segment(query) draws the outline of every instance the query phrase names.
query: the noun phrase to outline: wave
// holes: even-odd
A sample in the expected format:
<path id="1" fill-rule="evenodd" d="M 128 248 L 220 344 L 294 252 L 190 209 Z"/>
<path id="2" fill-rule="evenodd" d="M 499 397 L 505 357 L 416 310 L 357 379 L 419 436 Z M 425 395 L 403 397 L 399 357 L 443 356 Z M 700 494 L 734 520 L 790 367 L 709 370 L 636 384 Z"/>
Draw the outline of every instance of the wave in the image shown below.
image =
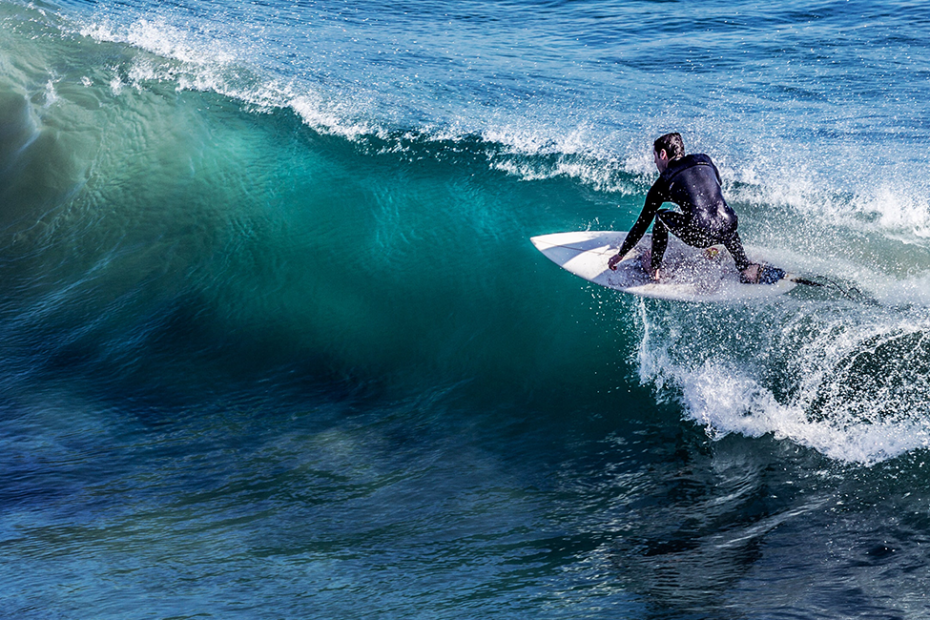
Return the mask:
<path id="1" fill-rule="evenodd" d="M 717 140 L 727 196 L 738 210 L 746 241 L 768 247 L 787 269 L 827 277 L 863 291 L 860 298 L 800 295 L 765 307 L 705 307 L 609 298 L 543 263 L 526 240 L 534 234 L 584 228 L 628 229 L 654 176 L 645 131 L 633 121 L 623 128 L 570 118 L 566 125 L 548 123 L 554 110 L 517 122 L 508 112 L 476 122 L 471 112 L 422 115 L 409 110 L 430 103 L 404 100 L 403 113 L 337 79 L 288 74 L 253 61 L 252 52 L 200 28 L 185 28 L 156 17 L 119 22 L 93 16 L 76 22 L 41 9 L 2 4 L 0 61 L 7 70 L 0 79 L 2 230 L 6 334 L 19 334 L 19 370 L 82 368 L 84 378 L 130 367 L 134 381 L 166 384 L 185 372 L 169 369 L 179 365 L 205 384 L 233 368 L 244 374 L 315 372 L 362 382 L 378 377 L 421 388 L 424 384 L 475 385 L 474 392 L 536 394 L 563 404 L 587 393 L 589 407 L 618 388 L 611 375 L 624 351 L 637 350 L 638 378 L 715 435 L 773 433 L 843 461 L 871 464 L 927 445 L 928 287 L 930 218 L 923 181 L 889 176 L 886 183 L 844 184 L 817 169 L 818 157 L 783 144 L 725 147 L 726 128 Z M 721 125 L 691 126 L 704 139 Z"/>

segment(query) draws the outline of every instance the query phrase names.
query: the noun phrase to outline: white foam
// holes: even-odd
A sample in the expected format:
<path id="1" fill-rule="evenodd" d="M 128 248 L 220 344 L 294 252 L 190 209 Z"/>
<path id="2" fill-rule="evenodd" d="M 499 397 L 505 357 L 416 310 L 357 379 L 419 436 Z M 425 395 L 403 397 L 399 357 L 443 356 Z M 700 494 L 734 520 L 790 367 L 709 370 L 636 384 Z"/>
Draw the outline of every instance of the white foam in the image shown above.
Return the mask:
<path id="1" fill-rule="evenodd" d="M 133 59 L 127 67 L 113 67 L 114 75 L 110 83 L 112 92 L 118 95 L 124 87 L 143 88 L 146 82 L 174 82 L 179 91 L 213 92 L 241 102 L 259 111 L 290 109 L 308 125 L 319 132 L 339 135 L 352 140 L 365 135 L 385 135 L 384 129 L 378 124 L 362 118 L 366 106 L 355 97 L 351 104 L 326 98 L 310 84 L 272 75 L 261 69 L 250 67 L 249 61 L 233 48 L 214 37 L 198 36 L 195 32 L 177 28 L 159 19 L 141 19 L 128 25 L 115 25 L 107 20 L 97 21 L 80 29 L 80 34 L 101 43 L 124 43 L 153 54 L 154 58 L 142 56 Z"/>
<path id="2" fill-rule="evenodd" d="M 930 247 L 930 208 L 930 186 L 923 182 L 906 184 L 900 183 L 890 184 L 886 182 L 876 186 L 867 192 L 858 194 L 849 207 L 853 212 L 864 215 L 867 220 L 875 221 L 880 229 L 893 233 L 904 242 Z"/>
<path id="3" fill-rule="evenodd" d="M 912 304 L 930 308 L 930 271 L 913 277 L 898 281 L 894 287 L 887 287 L 878 292 L 879 298 L 887 303 L 900 304 Z"/>
<path id="4" fill-rule="evenodd" d="M 188 31 L 177 28 L 161 20 L 141 19 L 126 26 L 118 26 L 106 20 L 85 25 L 78 30 L 82 36 L 89 37 L 99 42 L 126 43 L 164 58 L 169 58 L 193 65 L 203 65 L 230 64 L 239 60 L 236 54 L 216 39 L 201 41 Z"/>
<path id="5" fill-rule="evenodd" d="M 54 80 L 47 80 L 44 96 L 44 105 L 43 107 L 47 108 L 52 106 L 59 101 L 59 97 L 55 88 Z"/>
<path id="6" fill-rule="evenodd" d="M 870 420 L 857 420 L 838 411 L 828 412 L 823 420 L 809 420 L 805 403 L 797 400 L 783 404 L 756 379 L 736 369 L 705 362 L 704 366 L 692 371 L 679 371 L 675 378 L 682 383 L 682 399 L 689 417 L 705 427 L 711 437 L 718 439 L 730 433 L 737 433 L 750 437 L 759 437 L 768 434 L 812 448 L 836 460 L 871 465 L 918 448 L 930 447 L 930 421 L 910 419 L 896 421 Z"/>
<path id="7" fill-rule="evenodd" d="M 693 317 L 679 316 L 674 309 L 661 316 L 652 317 L 643 301 L 640 314 L 643 337 L 638 354 L 641 382 L 654 385 L 661 398 L 675 398 L 682 404 L 685 416 L 704 427 L 711 438 L 718 439 L 734 432 L 754 439 L 767 434 L 805 446 L 839 461 L 872 465 L 916 449 L 930 447 L 930 319 L 925 312 L 911 313 L 869 309 L 864 310 L 786 305 L 784 317 L 767 323 L 770 334 L 757 337 L 752 344 L 758 349 L 751 358 L 719 341 L 703 341 L 709 332 L 686 325 Z M 792 388 L 776 387 L 786 380 Z"/>
<path id="8" fill-rule="evenodd" d="M 521 158 L 510 158 L 506 156 L 495 158 L 491 161 L 491 167 L 517 177 L 524 181 L 536 181 L 562 177 L 577 180 L 599 191 L 611 192 L 627 195 L 637 193 L 641 188 L 636 187 L 625 178 L 618 177 L 616 164 L 596 160 L 578 159 L 571 159 L 561 156 L 551 162 Z"/>

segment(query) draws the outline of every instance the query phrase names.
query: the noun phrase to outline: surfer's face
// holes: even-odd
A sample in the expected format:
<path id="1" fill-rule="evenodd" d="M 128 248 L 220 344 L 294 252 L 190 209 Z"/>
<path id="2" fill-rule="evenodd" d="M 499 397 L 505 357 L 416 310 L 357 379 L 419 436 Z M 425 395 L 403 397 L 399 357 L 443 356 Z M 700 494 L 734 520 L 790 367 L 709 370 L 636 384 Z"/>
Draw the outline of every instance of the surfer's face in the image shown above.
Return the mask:
<path id="1" fill-rule="evenodd" d="M 668 163 L 668 158 L 665 150 L 664 149 L 660 151 L 654 151 L 654 161 L 657 168 L 660 174 L 664 172 L 667 167 Z"/>

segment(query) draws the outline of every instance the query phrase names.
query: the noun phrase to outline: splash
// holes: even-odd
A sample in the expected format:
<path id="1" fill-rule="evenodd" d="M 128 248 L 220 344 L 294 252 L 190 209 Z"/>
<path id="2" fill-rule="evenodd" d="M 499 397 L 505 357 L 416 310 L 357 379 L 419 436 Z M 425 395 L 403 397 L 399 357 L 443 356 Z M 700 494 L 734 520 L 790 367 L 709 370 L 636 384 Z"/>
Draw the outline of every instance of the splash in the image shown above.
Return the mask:
<path id="1" fill-rule="evenodd" d="M 655 307 L 642 301 L 639 313 L 643 335 L 638 353 L 641 382 L 654 385 L 661 398 L 676 398 L 683 406 L 686 417 L 703 426 L 715 440 L 734 432 L 752 438 L 768 434 L 809 447 L 839 461 L 873 465 L 913 450 L 930 447 L 930 323 L 924 310 L 864 307 L 849 303 L 781 304 L 758 310 L 747 308 L 727 309 L 723 327 L 710 324 L 717 319 L 714 312 L 700 312 L 692 323 L 694 308 Z"/>

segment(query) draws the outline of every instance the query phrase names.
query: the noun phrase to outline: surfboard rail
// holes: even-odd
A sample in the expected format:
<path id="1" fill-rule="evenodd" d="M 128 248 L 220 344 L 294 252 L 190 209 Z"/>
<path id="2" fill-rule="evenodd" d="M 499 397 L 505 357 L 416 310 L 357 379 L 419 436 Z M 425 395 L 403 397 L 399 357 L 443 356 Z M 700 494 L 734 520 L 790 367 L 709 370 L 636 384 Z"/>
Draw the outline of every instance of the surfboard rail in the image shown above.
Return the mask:
<path id="1" fill-rule="evenodd" d="M 608 266 L 608 260 L 616 254 L 626 237 L 627 231 L 577 231 L 550 234 L 531 237 L 531 241 L 542 254 L 567 271 L 586 280 L 621 292 L 658 299 L 695 302 L 736 302 L 780 296 L 795 288 L 797 284 L 790 273 L 771 284 L 745 284 L 740 281 L 739 273 L 733 260 L 721 245 L 706 249 L 692 248 L 671 235 L 663 263 L 667 276 L 662 282 L 653 281 L 642 267 L 643 254 L 651 248 L 651 235 L 647 234 L 627 256 L 612 271 Z M 754 262 L 765 262 L 764 250 L 746 248 Z"/>

